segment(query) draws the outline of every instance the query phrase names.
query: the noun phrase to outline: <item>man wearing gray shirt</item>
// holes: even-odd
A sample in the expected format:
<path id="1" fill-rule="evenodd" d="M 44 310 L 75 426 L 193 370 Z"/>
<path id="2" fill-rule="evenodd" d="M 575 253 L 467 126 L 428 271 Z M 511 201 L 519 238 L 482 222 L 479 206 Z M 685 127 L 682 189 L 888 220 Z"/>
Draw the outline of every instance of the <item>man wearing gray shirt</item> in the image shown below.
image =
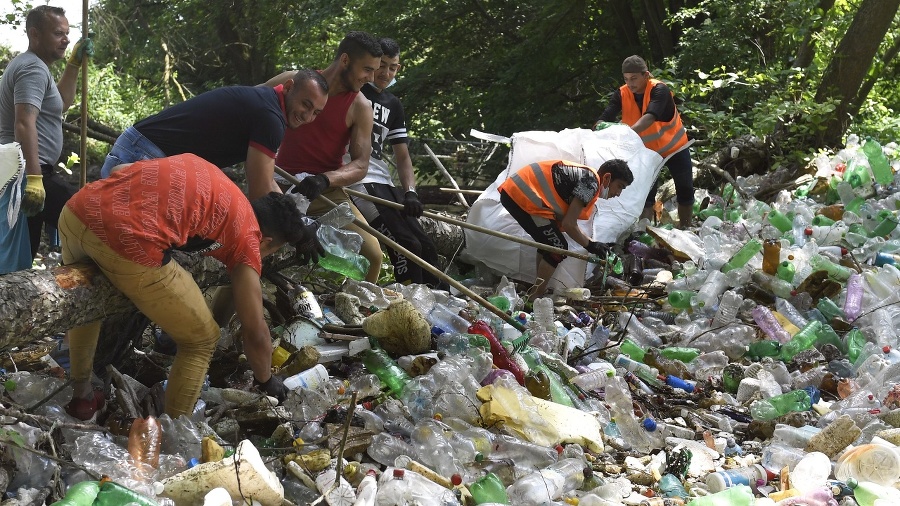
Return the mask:
<path id="1" fill-rule="evenodd" d="M 22 187 L 21 213 L 36 219 L 38 245 L 41 223 L 54 223 L 63 205 L 74 190 L 52 174 L 62 151 L 62 115 L 74 101 L 79 70 L 83 53 L 91 53 L 90 44 L 76 44 L 58 83 L 54 82 L 48 66 L 64 58 L 69 42 L 69 25 L 63 9 L 44 5 L 31 9 L 26 18 L 26 30 L 29 42 L 28 49 L 14 58 L 7 67 L 0 80 L 0 144 L 19 142 L 24 157 L 26 178 Z M 24 219 L 18 219 L 11 227 L 6 214 L 12 197 L 18 188 L 7 188 L 0 197 L 0 265 L 0 274 L 30 268 L 37 245 L 30 244 L 28 226 Z M 44 176 L 48 179 L 45 193 Z"/>

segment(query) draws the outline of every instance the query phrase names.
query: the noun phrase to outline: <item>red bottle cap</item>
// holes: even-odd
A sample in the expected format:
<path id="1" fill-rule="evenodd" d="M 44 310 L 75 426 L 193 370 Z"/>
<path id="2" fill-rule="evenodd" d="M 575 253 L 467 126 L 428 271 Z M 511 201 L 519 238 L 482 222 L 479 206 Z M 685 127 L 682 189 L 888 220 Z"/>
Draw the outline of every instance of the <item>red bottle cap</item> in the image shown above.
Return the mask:
<path id="1" fill-rule="evenodd" d="M 883 353 L 888 354 L 886 353 L 890 353 L 891 350 L 891 346 L 887 345 L 884 345 L 882 349 Z"/>
<path id="2" fill-rule="evenodd" d="M 804 230 L 804 234 L 807 236 L 811 236 L 813 233 L 813 231 L 811 227 L 806 227 Z"/>
<path id="3" fill-rule="evenodd" d="M 555 448 L 558 454 L 560 454 L 564 451 L 564 447 L 561 445 L 557 445 Z"/>
<path id="4" fill-rule="evenodd" d="M 463 482 L 462 478 L 458 473 L 454 473 L 451 477 L 451 482 L 454 486 L 458 486 Z"/>
<path id="5" fill-rule="evenodd" d="M 405 469 L 395 468 L 393 471 L 393 477 L 397 479 L 401 479 L 403 478 L 405 474 Z"/>

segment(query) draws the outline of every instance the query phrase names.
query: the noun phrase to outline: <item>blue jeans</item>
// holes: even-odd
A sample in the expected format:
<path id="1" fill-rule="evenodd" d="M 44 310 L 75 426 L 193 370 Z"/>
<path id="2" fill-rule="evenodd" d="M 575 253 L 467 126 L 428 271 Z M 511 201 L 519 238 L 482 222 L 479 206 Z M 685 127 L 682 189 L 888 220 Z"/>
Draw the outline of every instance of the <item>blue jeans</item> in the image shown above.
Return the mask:
<path id="1" fill-rule="evenodd" d="M 117 139 L 114 145 L 106 158 L 101 170 L 101 178 L 105 178 L 109 177 L 112 168 L 118 165 L 132 163 L 140 160 L 162 158 L 167 156 L 164 152 L 132 126 L 125 130 Z"/>

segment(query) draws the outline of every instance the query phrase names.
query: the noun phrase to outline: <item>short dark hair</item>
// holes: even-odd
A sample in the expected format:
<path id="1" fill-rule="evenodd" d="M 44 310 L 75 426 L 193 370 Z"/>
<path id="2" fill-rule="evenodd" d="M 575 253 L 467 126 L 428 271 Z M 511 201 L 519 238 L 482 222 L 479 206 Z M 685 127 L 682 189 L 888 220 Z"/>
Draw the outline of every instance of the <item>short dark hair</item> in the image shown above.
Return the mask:
<path id="1" fill-rule="evenodd" d="M 298 70 L 293 77 L 294 84 L 296 85 L 302 82 L 311 81 L 318 85 L 322 92 L 327 95 L 329 87 L 325 78 L 320 72 L 312 69 L 303 68 Z"/>
<path id="2" fill-rule="evenodd" d="M 601 177 L 607 173 L 611 174 L 611 180 L 622 180 L 629 185 L 634 182 L 634 176 L 626 161 L 619 159 L 611 159 L 604 162 L 598 169 L 598 173 Z"/>
<path id="3" fill-rule="evenodd" d="M 47 25 L 47 21 L 50 16 L 57 16 L 64 17 L 65 13 L 64 9 L 59 7 L 54 7 L 47 5 L 42 5 L 34 8 L 29 11 L 26 17 L 26 31 L 33 27 L 42 32 Z"/>
<path id="4" fill-rule="evenodd" d="M 272 237 L 274 241 L 282 244 L 295 243 L 305 239 L 305 230 L 303 220 L 303 215 L 298 208 L 294 199 L 281 193 L 271 192 L 266 195 L 253 200 L 251 204 L 262 234 L 264 236 Z"/>
<path id="5" fill-rule="evenodd" d="M 383 52 L 383 55 L 388 57 L 393 58 L 399 55 L 400 50 L 400 46 L 395 40 L 390 38 L 385 37 L 378 40 L 379 44 Z"/>
<path id="6" fill-rule="evenodd" d="M 383 52 L 379 43 L 373 36 L 366 32 L 360 31 L 350 31 L 340 43 L 336 51 L 334 59 L 339 59 L 342 54 L 346 53 L 352 59 L 358 59 L 367 55 L 380 58 Z"/>

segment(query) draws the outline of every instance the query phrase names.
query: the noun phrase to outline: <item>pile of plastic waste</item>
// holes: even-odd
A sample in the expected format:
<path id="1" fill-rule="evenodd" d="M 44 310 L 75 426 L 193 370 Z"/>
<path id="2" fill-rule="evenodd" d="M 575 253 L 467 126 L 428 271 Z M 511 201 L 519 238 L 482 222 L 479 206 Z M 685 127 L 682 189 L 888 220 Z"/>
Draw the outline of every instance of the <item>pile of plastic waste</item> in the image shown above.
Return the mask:
<path id="1" fill-rule="evenodd" d="M 525 304 L 524 293 L 506 279 L 469 279 L 464 284 L 509 315 L 505 319 L 463 296 L 418 285 L 382 287 L 349 279 L 327 305 L 303 291 L 297 300 L 305 315 L 299 324 L 284 327 L 274 360 L 292 391 L 285 403 L 235 388 L 206 387 L 192 416 L 173 420 L 164 415 L 126 420 L 108 414 L 103 426 L 77 422 L 59 408 L 69 397 L 64 381 L 41 372 L 3 371 L 0 484 L 11 504 L 41 504 L 66 495 L 57 504 L 205 504 L 453 505 L 457 504 L 574 505 L 900 505 L 900 335 L 896 323 L 900 293 L 898 198 L 890 159 L 897 160 L 895 148 L 851 141 L 837 156 L 817 159 L 817 177 L 793 193 L 783 191 L 770 205 L 747 198 L 757 181 L 741 177 L 696 214 L 703 223 L 691 232 L 637 224 L 619 249 L 625 271 L 598 276 L 598 286 L 574 287 Z M 363 331 L 352 336 L 309 331 L 351 323 Z M 315 347 L 314 361 L 297 370 L 296 359 Z M 137 397 L 152 389 L 128 379 Z"/>

